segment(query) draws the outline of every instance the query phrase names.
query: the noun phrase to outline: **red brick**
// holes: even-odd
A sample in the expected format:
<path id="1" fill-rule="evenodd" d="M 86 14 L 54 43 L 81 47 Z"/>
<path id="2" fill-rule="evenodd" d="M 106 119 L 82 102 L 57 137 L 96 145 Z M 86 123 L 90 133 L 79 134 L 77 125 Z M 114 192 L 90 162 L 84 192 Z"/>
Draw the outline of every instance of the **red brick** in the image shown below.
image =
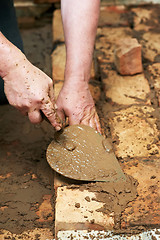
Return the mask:
<path id="1" fill-rule="evenodd" d="M 125 38 L 120 40 L 116 43 L 115 52 L 115 64 L 118 72 L 122 75 L 133 75 L 139 73 L 141 73 L 143 69 L 142 64 L 141 50 L 141 46 L 135 38 Z"/>

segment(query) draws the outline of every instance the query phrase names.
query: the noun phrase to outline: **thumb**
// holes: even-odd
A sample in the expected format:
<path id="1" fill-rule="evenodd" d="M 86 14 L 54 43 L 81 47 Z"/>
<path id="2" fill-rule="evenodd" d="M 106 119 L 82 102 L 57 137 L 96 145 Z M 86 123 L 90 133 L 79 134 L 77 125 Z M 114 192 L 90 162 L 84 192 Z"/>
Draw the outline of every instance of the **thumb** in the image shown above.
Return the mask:
<path id="1" fill-rule="evenodd" d="M 64 108 L 58 108 L 56 104 L 55 105 L 56 112 L 58 116 L 62 121 L 62 124 L 65 125 L 65 113 L 63 109 Z"/>

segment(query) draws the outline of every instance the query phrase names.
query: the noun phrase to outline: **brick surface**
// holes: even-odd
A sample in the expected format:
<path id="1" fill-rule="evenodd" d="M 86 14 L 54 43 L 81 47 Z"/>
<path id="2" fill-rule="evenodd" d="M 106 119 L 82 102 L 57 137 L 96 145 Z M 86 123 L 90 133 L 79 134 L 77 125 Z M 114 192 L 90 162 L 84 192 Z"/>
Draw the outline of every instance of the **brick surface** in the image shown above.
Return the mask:
<path id="1" fill-rule="evenodd" d="M 64 35 L 62 21 L 61 15 L 61 11 L 62 10 L 59 9 L 55 10 L 53 14 L 52 27 L 53 38 L 53 42 L 64 42 Z"/>
<path id="2" fill-rule="evenodd" d="M 63 44 L 58 46 L 57 46 L 55 50 L 53 51 L 52 56 L 52 69 L 53 75 L 52 73 L 53 80 L 63 80 L 64 78 L 64 73 L 66 58 L 66 54 L 65 45 Z"/>
<path id="3" fill-rule="evenodd" d="M 141 41 L 140 39 L 140 42 L 142 46 L 142 51 L 143 57 L 152 62 L 155 60 L 156 60 L 156 58 L 160 53 L 160 43 L 159 45 L 160 39 L 160 33 L 152 32 L 147 32 L 143 34 L 142 39 Z"/>
<path id="4" fill-rule="evenodd" d="M 124 15 L 127 11 L 128 10 L 124 7 L 126 6 L 120 5 L 122 6 L 102 6 L 100 9 L 100 14 L 98 27 L 99 26 L 101 27 L 109 25 L 110 26 L 128 26 L 129 24 L 126 16 Z"/>
<path id="5" fill-rule="evenodd" d="M 138 195 L 137 199 L 133 202 L 129 204 L 129 205 L 125 210 L 122 215 L 122 219 L 121 226 L 123 228 L 125 228 L 130 225 L 131 226 L 141 226 L 145 225 L 146 226 L 153 227 L 160 224 L 160 217 L 159 219 L 160 211 L 159 203 L 160 193 L 160 177 L 159 173 L 160 163 L 160 159 L 155 157 L 156 158 L 152 157 L 154 158 L 150 159 L 132 160 L 130 158 L 129 162 L 124 162 L 122 165 L 125 172 L 130 175 L 137 179 L 139 184 L 138 185 L 137 189 Z"/>
<path id="6" fill-rule="evenodd" d="M 106 27 L 102 28 L 98 28 L 97 34 L 96 45 L 95 44 L 96 52 L 96 57 L 99 63 L 105 64 L 106 63 L 113 63 L 114 61 L 114 53 L 115 45 L 117 41 L 117 39 L 123 39 L 127 37 L 131 36 L 132 33 L 130 28 L 126 27 L 115 27 L 113 28 Z"/>
<path id="7" fill-rule="evenodd" d="M 140 7 L 138 8 L 132 8 L 131 12 L 135 13 L 134 14 L 133 21 L 134 29 L 138 31 L 139 30 L 148 30 L 152 27 L 147 24 L 148 22 L 151 18 L 152 13 L 152 9 L 140 8 Z"/>
<path id="8" fill-rule="evenodd" d="M 160 105 L 160 63 L 154 63 L 153 65 L 149 65 L 147 69 L 148 74 L 149 72 L 149 77 L 151 81 L 151 83 L 154 87 L 156 94 L 156 95 L 158 99 L 159 107 Z"/>
<path id="9" fill-rule="evenodd" d="M 113 141 L 115 141 L 115 149 L 116 155 L 120 158 L 131 157 L 129 158 L 136 157 L 147 157 L 152 156 L 159 157 L 160 155 L 159 140 L 158 135 L 159 137 L 159 132 L 156 125 L 156 120 L 153 116 L 154 109 L 149 106 L 131 106 L 131 107 L 115 112 L 114 116 L 110 118 L 111 132 Z"/>
<path id="10" fill-rule="evenodd" d="M 112 70 L 103 69 L 104 77 L 102 80 L 103 84 L 104 84 L 104 88 L 106 99 L 110 99 L 113 103 L 128 105 L 136 103 L 150 103 L 150 100 L 146 98 L 148 97 L 147 96 L 150 91 L 149 85 L 147 80 L 144 76 L 144 74 L 140 74 L 133 76 L 123 76 L 119 75 L 116 71 Z"/>
<path id="11" fill-rule="evenodd" d="M 141 46 L 135 38 L 123 38 L 125 39 L 118 40 L 116 43 L 114 55 L 115 59 L 115 64 L 118 72 L 122 75 L 133 75 L 139 73 L 140 73 L 143 71 L 142 62 L 141 50 Z"/>
<path id="12" fill-rule="evenodd" d="M 103 28 L 99 28 L 97 34 L 105 37 L 108 42 L 113 43 L 115 44 L 117 40 L 118 39 L 122 39 L 124 38 L 132 35 L 132 32 L 130 28 L 128 27 L 117 27 L 113 28 L 105 27 Z"/>
<path id="13" fill-rule="evenodd" d="M 87 190 L 81 191 L 78 189 L 67 189 L 67 187 L 58 187 L 57 192 L 56 204 L 55 209 L 56 207 L 55 217 L 56 229 L 56 233 L 61 230 L 76 230 L 76 229 L 80 230 L 87 229 L 102 230 L 106 228 L 108 229 L 112 229 L 114 224 L 113 214 L 109 215 L 96 211 L 98 209 L 102 207 L 103 207 L 104 203 L 95 201 L 91 199 L 96 198 L 95 193 L 94 193 Z M 91 201 L 87 201 L 86 198 L 87 196 L 90 200 Z"/>
<path id="14" fill-rule="evenodd" d="M 44 229 L 40 228 L 35 228 L 37 229 L 30 229 L 29 231 L 25 231 L 20 234 L 16 234 L 12 233 L 7 230 L 3 229 L 4 230 L 0 230 L 0 239 L 3 240 L 9 239 L 20 240 L 18 239 L 27 240 L 32 240 L 36 239 L 43 240 L 53 240 L 53 233 L 51 229 L 43 228 Z"/>
<path id="15" fill-rule="evenodd" d="M 101 37 L 96 40 L 96 57 L 98 61 L 99 65 L 101 63 L 110 63 L 114 62 L 114 44 L 111 43 L 107 41 L 108 40 L 104 37 Z"/>

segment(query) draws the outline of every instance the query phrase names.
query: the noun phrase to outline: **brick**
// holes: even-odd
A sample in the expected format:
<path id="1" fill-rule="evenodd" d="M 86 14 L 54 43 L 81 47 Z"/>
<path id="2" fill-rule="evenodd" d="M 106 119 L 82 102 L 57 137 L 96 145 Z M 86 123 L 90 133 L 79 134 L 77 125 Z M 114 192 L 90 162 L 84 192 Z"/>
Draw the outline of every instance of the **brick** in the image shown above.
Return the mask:
<path id="1" fill-rule="evenodd" d="M 84 239 L 92 239 L 97 240 L 101 239 L 105 240 L 107 239 L 112 240 L 110 239 L 123 240 L 133 239 L 135 240 L 142 239 L 149 240 L 155 238 L 153 239 L 158 239 L 159 237 L 159 233 L 160 229 L 156 228 L 153 229 L 149 230 L 147 230 L 142 232 L 142 230 L 140 233 L 132 234 L 132 236 L 128 236 L 128 234 L 120 234 L 113 231 L 97 231 L 93 230 L 91 231 L 83 230 L 79 230 L 73 231 L 75 230 L 69 231 L 59 231 L 57 236 L 58 238 L 58 240 L 71 239 L 81 240 Z"/>
<path id="2" fill-rule="evenodd" d="M 98 28 L 97 34 L 105 37 L 106 41 L 110 43 L 114 43 L 114 45 L 117 41 L 117 39 L 123 39 L 132 35 L 132 30 L 128 27 L 117 27 L 113 28 L 106 27 L 102 28 Z"/>
<path id="3" fill-rule="evenodd" d="M 131 12 L 134 13 L 133 19 L 133 23 L 134 29 L 138 31 L 143 30 L 147 31 L 152 28 L 153 28 L 155 24 L 158 24 L 158 18 L 157 14 L 154 10 L 154 8 L 149 8 L 140 7 L 136 8 L 133 8 L 132 7 Z"/>
<path id="4" fill-rule="evenodd" d="M 160 33 L 158 33 L 147 31 L 149 32 L 144 33 L 141 40 L 140 39 L 140 43 L 142 46 L 142 56 L 148 60 L 152 62 L 155 61 L 157 56 L 160 55 L 160 43 L 159 45 L 160 39 Z"/>
<path id="5" fill-rule="evenodd" d="M 131 203 L 129 205 L 122 214 L 121 225 L 125 228 L 129 226 L 144 226 L 153 227 L 160 224 L 160 214 L 159 203 L 158 199 L 160 198 L 160 180 L 159 169 L 160 165 L 159 158 L 157 159 L 156 157 L 152 159 L 134 159 L 136 160 L 131 159 L 127 162 L 123 162 L 123 171 L 128 174 L 135 178 L 138 182 L 137 193 L 138 191 L 138 197 Z"/>
<path id="6" fill-rule="evenodd" d="M 35 239 L 44 240 L 53 240 L 53 233 L 51 229 L 45 228 L 41 229 L 43 228 L 34 228 L 36 229 L 31 229 L 27 231 L 25 231 L 20 234 L 15 234 L 10 232 L 10 231 L 3 229 L 0 230 L 0 239 L 3 240 L 9 239 L 20 240 L 18 239 L 27 240 Z"/>
<path id="7" fill-rule="evenodd" d="M 54 94 L 56 100 L 58 96 L 63 85 L 63 81 L 57 81 L 59 82 L 55 82 L 54 87 Z"/>
<path id="8" fill-rule="evenodd" d="M 158 99 L 158 103 L 160 107 L 160 80 L 159 82 L 160 76 L 160 63 L 154 63 L 153 65 L 149 65 L 147 69 L 147 70 L 149 73 L 149 77 L 151 81 L 151 84 L 153 84 L 156 94 L 156 95 Z"/>
<path id="9" fill-rule="evenodd" d="M 114 62 L 114 44 L 111 43 L 107 41 L 108 40 L 104 37 L 99 37 L 101 38 L 97 38 L 95 48 L 96 46 L 96 57 L 98 61 L 99 65 L 101 63 L 110 63 Z"/>
<path id="10" fill-rule="evenodd" d="M 55 10 L 53 14 L 52 27 L 53 38 L 53 42 L 64 42 L 64 35 L 62 21 L 61 15 L 61 11 L 62 10 L 59 9 Z"/>
<path id="11" fill-rule="evenodd" d="M 80 191 L 79 189 L 69 189 L 68 190 L 66 186 L 62 187 L 58 187 L 57 192 L 56 204 L 55 209 L 55 230 L 56 234 L 61 230 L 75 230 L 92 229 L 96 230 L 113 229 L 114 223 L 114 219 L 113 214 L 108 215 L 97 211 L 96 210 L 102 207 L 103 207 L 104 203 L 91 200 L 96 197 L 95 193 L 91 192 L 87 190 Z M 90 198 L 90 202 L 85 200 L 86 196 Z"/>
<path id="12" fill-rule="evenodd" d="M 123 38 L 125 39 L 118 40 L 115 47 L 115 64 L 118 72 L 122 75 L 133 75 L 139 73 L 140 73 L 143 71 L 142 62 L 141 50 L 141 46 L 135 38 Z"/>
<path id="13" fill-rule="evenodd" d="M 43 201 L 39 207 L 38 211 L 36 213 L 38 217 L 39 217 L 38 222 L 52 222 L 53 220 L 53 207 L 52 209 L 51 201 L 52 195 L 44 195 L 43 197 Z"/>
<path id="14" fill-rule="evenodd" d="M 144 76 L 144 74 L 140 74 L 133 76 L 123 76 L 119 75 L 116 71 L 112 70 L 103 69 L 102 71 L 103 73 L 102 84 L 103 82 L 106 99 L 109 99 L 114 103 L 120 104 L 127 105 L 138 103 L 146 103 L 150 104 L 150 100 L 146 98 L 150 91 L 149 85 L 147 80 Z"/>
<path id="15" fill-rule="evenodd" d="M 101 27 L 108 25 L 111 26 L 128 26 L 129 24 L 127 19 L 124 15 L 127 11 L 125 6 L 121 5 L 122 6 L 102 6 L 100 9 L 100 13 L 99 22 L 98 26 Z"/>
<path id="16" fill-rule="evenodd" d="M 66 54 L 65 45 L 63 44 L 58 46 L 57 46 L 55 50 L 53 51 L 52 56 L 52 74 L 53 72 L 52 76 L 54 80 L 63 80 L 64 78 L 64 73 L 66 58 Z"/>
<path id="17" fill-rule="evenodd" d="M 98 28 L 97 32 L 96 45 L 95 44 L 96 50 L 96 57 L 98 61 L 98 63 L 102 64 L 109 63 L 113 63 L 114 61 L 114 50 L 117 39 L 122 39 L 131 35 L 131 29 L 127 27 L 117 27 L 113 28 L 105 27 L 103 28 Z"/>
<path id="18" fill-rule="evenodd" d="M 154 108 L 147 106 L 140 106 L 132 106 L 122 110 L 114 112 L 114 116 L 109 119 L 110 123 L 112 139 L 115 143 L 114 146 L 117 157 L 122 158 L 131 157 L 129 158 L 136 157 L 146 157 L 153 156 L 158 157 L 160 156 L 159 141 L 158 137 L 159 133 L 156 123 L 157 119 L 153 117 Z"/>

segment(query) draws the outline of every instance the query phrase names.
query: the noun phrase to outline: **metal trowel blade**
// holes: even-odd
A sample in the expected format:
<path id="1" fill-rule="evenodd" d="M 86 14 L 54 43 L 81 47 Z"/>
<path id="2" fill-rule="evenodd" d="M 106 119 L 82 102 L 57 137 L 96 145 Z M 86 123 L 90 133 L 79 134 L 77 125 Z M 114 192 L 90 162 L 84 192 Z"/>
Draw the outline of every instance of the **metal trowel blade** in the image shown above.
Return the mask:
<path id="1" fill-rule="evenodd" d="M 46 156 L 49 164 L 55 171 L 69 178 L 77 180 L 88 181 L 92 181 L 115 182 L 121 180 L 125 182 L 126 178 L 118 162 L 114 153 L 111 145 L 109 139 L 106 139 L 91 127 L 83 125 L 74 125 L 66 128 L 60 133 L 56 133 L 54 139 L 48 147 Z"/>

